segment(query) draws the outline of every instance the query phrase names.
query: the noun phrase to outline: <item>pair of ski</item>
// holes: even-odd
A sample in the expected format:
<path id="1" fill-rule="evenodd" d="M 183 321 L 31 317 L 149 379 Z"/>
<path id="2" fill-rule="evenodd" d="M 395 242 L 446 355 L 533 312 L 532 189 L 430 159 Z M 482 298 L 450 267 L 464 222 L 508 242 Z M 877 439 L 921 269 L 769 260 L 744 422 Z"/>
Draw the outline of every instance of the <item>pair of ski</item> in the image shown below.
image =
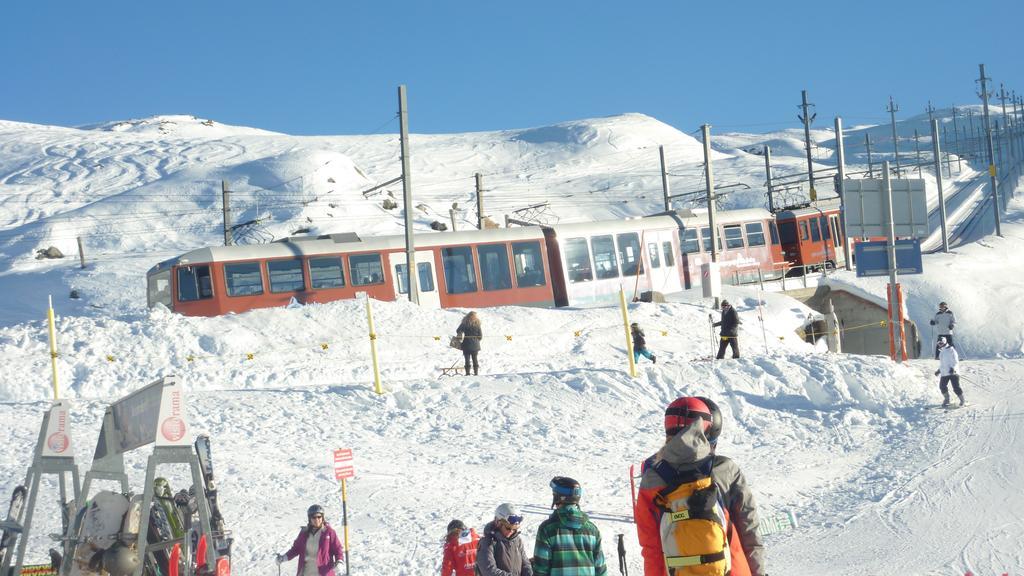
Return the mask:
<path id="1" fill-rule="evenodd" d="M 22 527 L 19 522 L 28 492 L 26 486 L 20 485 L 15 488 L 12 495 L 6 520 L 0 523 L 0 528 L 4 529 L 0 537 L 0 566 L 7 566 L 13 551 L 16 535 L 21 533 Z"/>

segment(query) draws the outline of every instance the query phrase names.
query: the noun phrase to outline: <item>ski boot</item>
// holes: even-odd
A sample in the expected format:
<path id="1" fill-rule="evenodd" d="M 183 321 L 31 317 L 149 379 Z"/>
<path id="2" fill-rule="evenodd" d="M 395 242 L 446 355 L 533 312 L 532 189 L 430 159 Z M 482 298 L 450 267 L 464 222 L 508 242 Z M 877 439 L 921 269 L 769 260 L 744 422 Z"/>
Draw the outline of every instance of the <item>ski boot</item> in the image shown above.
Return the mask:
<path id="1" fill-rule="evenodd" d="M 943 402 L 941 406 L 945 408 L 949 407 L 950 403 L 950 398 L 948 392 L 947 393 L 943 393 Z"/>
<path id="2" fill-rule="evenodd" d="M 961 406 L 961 407 L 965 405 L 965 400 L 963 394 L 957 394 L 957 396 L 959 400 L 959 406 Z"/>

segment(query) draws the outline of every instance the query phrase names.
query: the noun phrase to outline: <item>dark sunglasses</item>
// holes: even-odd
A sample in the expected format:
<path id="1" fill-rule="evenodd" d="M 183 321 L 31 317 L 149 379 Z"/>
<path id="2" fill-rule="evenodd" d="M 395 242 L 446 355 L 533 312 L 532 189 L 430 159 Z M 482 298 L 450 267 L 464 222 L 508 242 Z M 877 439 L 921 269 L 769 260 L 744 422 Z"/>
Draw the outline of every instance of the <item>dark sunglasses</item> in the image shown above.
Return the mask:
<path id="1" fill-rule="evenodd" d="M 320 514 L 317 514 L 309 516 L 310 519 L 322 519 L 324 515 Z"/>

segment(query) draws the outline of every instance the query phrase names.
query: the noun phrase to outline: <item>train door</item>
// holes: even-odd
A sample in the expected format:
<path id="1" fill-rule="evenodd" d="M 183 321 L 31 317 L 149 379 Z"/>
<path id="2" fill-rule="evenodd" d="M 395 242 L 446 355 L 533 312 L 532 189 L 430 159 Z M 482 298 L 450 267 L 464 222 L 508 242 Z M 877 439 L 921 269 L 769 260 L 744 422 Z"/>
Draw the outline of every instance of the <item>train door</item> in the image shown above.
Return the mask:
<path id="1" fill-rule="evenodd" d="M 418 272 L 417 276 L 419 280 L 419 298 L 420 306 L 426 308 L 441 308 L 437 277 L 434 264 L 434 255 L 432 251 L 416 251 L 415 255 Z M 406 283 L 407 275 L 407 258 L 404 252 L 390 253 L 389 258 L 393 267 L 396 290 L 396 298 L 408 297 L 408 287 Z"/>
<path id="2" fill-rule="evenodd" d="M 672 242 L 673 231 L 659 231 L 649 230 L 644 233 L 645 253 L 651 290 L 665 294 L 669 294 L 681 291 L 680 275 L 676 267 L 675 254 Z"/>

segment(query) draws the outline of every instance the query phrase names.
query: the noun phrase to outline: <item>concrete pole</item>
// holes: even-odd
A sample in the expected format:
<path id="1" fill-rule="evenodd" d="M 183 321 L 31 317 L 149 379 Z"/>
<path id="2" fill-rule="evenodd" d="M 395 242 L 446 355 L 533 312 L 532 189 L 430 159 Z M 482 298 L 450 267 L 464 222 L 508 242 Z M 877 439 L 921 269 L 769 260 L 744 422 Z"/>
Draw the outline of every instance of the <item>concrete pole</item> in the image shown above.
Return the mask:
<path id="1" fill-rule="evenodd" d="M 938 133 L 938 121 L 934 119 L 931 122 L 931 131 L 933 144 L 934 166 L 935 173 L 938 190 L 938 199 L 943 252 L 949 251 L 945 205 L 943 183 L 941 173 L 941 154 Z"/>
<path id="2" fill-rule="evenodd" d="M 946 172 L 948 178 L 952 179 L 951 166 L 951 160 L 948 151 L 945 155 Z M 948 148 L 948 137 L 946 133 L 946 128 L 944 125 L 942 128 L 942 139 Z"/>
<path id="3" fill-rule="evenodd" d="M 1001 230 L 1000 213 L 1002 208 L 998 188 L 996 165 L 994 161 L 994 153 L 991 128 L 989 122 L 989 110 L 987 86 L 987 78 L 985 77 L 984 64 L 979 64 L 980 72 L 981 94 L 983 104 L 984 124 L 986 136 L 986 143 L 988 166 L 990 181 L 996 235 L 1002 237 Z"/>
<path id="4" fill-rule="evenodd" d="M 898 304 L 898 278 L 896 261 L 895 232 L 893 212 L 890 171 L 888 161 L 884 161 L 883 166 L 883 201 L 886 208 L 887 234 L 887 244 L 890 284 L 888 292 L 889 304 L 892 314 L 892 321 L 889 327 L 894 351 L 894 360 L 898 363 L 902 361 L 900 335 L 900 312 L 897 308 Z"/>
<path id="5" fill-rule="evenodd" d="M 845 268 L 848 272 L 853 269 L 852 256 L 850 253 L 850 242 L 847 236 L 847 226 L 845 206 L 845 157 L 842 121 L 840 117 L 836 117 L 834 121 L 835 125 L 837 160 L 837 169 L 838 187 L 837 191 L 840 197 L 840 206 L 841 240 L 843 247 L 845 262 Z"/>
<path id="6" fill-rule="evenodd" d="M 482 230 L 484 227 L 483 196 L 482 174 L 476 172 L 475 177 L 477 211 L 478 221 L 478 229 Z"/>
<path id="7" fill-rule="evenodd" d="M 865 132 L 865 141 L 869 172 L 869 178 L 873 179 L 873 167 L 870 136 Z"/>
<path id="8" fill-rule="evenodd" d="M 230 208 L 230 192 L 227 180 L 222 180 L 222 202 L 223 224 L 224 245 L 229 246 L 233 244 L 231 215 Z"/>
<path id="9" fill-rule="evenodd" d="M 666 161 L 665 159 L 664 146 L 659 145 L 659 153 L 661 169 L 661 174 L 663 190 L 664 208 L 666 212 L 671 210 L 670 189 L 668 178 Z"/>
<path id="10" fill-rule="evenodd" d="M 922 176 L 921 171 L 921 161 L 919 141 L 919 134 L 917 128 L 914 131 L 915 150 L 916 156 L 916 161 L 919 180 Z"/>
<path id="11" fill-rule="evenodd" d="M 771 151 L 769 146 L 765 144 L 764 151 L 767 189 L 768 199 L 768 206 L 769 212 L 774 214 L 775 210 L 774 203 L 773 181 L 771 165 Z"/>
<path id="12" fill-rule="evenodd" d="M 892 132 L 897 179 L 901 179 L 901 171 L 898 147 L 898 138 L 895 117 L 895 112 L 900 110 L 894 102 L 891 95 L 889 98 L 889 105 L 887 109 L 890 113 L 891 119 Z"/>
<path id="13" fill-rule="evenodd" d="M 718 262 L 717 247 L 716 208 L 716 198 L 714 192 L 714 183 L 711 156 L 710 133 L 710 125 L 704 123 L 702 130 L 703 145 L 705 164 L 706 192 L 708 207 L 708 219 L 711 237 L 711 262 Z"/>
<path id="14" fill-rule="evenodd" d="M 409 301 L 419 305 L 419 290 L 417 268 L 415 260 L 415 246 L 413 225 L 414 221 L 413 216 L 414 207 L 413 203 L 409 153 L 408 120 L 406 101 L 406 85 L 400 85 L 398 89 L 399 103 L 401 153 L 403 192 L 405 218 L 406 266 Z"/>
<path id="15" fill-rule="evenodd" d="M 1008 157 L 1004 155 L 1004 158 L 1011 158 L 1015 156 L 1013 141 L 1010 135 L 1010 125 L 1006 110 L 1006 105 L 1007 95 L 1005 91 L 1004 85 L 1000 82 L 1000 97 L 1003 122 L 1004 132 L 1004 145 L 1007 149 Z"/>

